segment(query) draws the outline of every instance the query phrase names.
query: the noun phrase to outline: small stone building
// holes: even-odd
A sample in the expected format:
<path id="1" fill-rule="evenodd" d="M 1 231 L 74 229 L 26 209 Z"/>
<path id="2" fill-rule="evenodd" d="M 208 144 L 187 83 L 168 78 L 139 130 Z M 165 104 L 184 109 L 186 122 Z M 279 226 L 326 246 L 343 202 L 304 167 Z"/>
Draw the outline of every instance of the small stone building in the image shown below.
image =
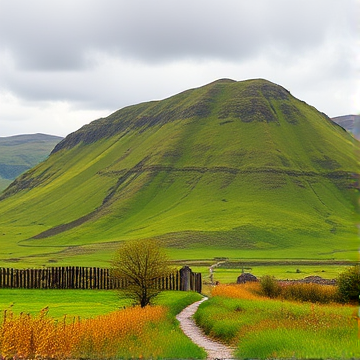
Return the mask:
<path id="1" fill-rule="evenodd" d="M 242 273 L 237 279 L 237 284 L 243 284 L 247 282 L 257 282 L 258 280 L 255 276 L 250 273 Z"/>

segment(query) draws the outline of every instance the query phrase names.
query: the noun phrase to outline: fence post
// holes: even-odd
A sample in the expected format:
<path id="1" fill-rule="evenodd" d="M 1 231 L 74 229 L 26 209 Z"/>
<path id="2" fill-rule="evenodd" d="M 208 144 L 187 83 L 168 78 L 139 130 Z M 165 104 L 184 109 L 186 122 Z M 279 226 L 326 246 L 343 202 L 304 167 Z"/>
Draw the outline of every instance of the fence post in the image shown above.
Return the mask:
<path id="1" fill-rule="evenodd" d="M 184 266 L 181 270 L 180 268 L 180 290 L 183 291 L 189 291 L 190 289 L 190 278 L 191 270 L 188 266 Z"/>
<path id="2" fill-rule="evenodd" d="M 196 273 L 195 276 L 196 274 L 196 279 L 195 290 L 199 293 L 203 292 L 202 291 L 202 278 L 201 273 Z"/>

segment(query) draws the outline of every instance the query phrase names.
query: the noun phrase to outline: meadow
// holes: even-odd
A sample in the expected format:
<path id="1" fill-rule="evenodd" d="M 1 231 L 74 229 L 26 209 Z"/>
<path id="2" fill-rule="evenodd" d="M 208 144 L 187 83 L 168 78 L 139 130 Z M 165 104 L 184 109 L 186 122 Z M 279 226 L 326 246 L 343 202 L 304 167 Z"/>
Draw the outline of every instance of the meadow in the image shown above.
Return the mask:
<path id="1" fill-rule="evenodd" d="M 133 307 L 129 300 L 123 297 L 120 292 L 108 290 L 68 290 L 0 289 L 0 343 L 1 355 L 5 360 L 15 357 L 31 358 L 35 356 L 58 359 L 69 358 L 108 359 L 123 358 L 159 358 L 205 358 L 205 353 L 191 342 L 180 330 L 175 317 L 186 306 L 200 299 L 201 295 L 193 292 L 165 291 L 160 294 L 153 305 L 142 310 L 138 307 Z M 273 299 L 264 296 L 258 283 L 248 283 L 244 285 L 224 284 L 216 286 L 204 285 L 204 291 L 210 296 L 209 300 L 202 304 L 195 316 L 197 323 L 210 336 L 236 348 L 236 356 L 240 359 L 252 358 L 261 359 L 277 358 L 351 359 L 360 357 L 357 306 L 334 303 L 336 296 L 336 287 L 311 284 L 295 284 L 307 291 L 321 293 L 315 299 L 317 303 L 313 303 L 287 300 L 286 296 L 299 294 L 283 291 L 281 298 Z M 215 268 L 214 276 L 222 273 L 221 268 Z M 198 267 L 205 272 L 207 267 Z M 324 305 L 317 302 L 324 300 Z"/>
<path id="2" fill-rule="evenodd" d="M 240 359 L 252 358 L 261 359 L 277 358 L 284 359 L 292 358 L 297 359 L 309 358 L 314 359 L 347 359 L 360 358 L 360 344 L 358 334 L 358 326 L 357 305 L 324 304 L 270 299 L 258 294 L 258 285 L 245 285 L 227 285 L 217 286 L 212 293 L 213 297 L 201 305 L 195 316 L 196 322 L 208 334 L 236 348 L 236 356 Z"/>
<path id="3" fill-rule="evenodd" d="M 68 291 L 44 290 L 18 291 L 1 289 L 1 299 L 0 308 L 3 309 L 1 319 L 0 343 L 1 355 L 3 359 L 22 358 L 53 358 L 57 359 L 74 358 L 86 358 L 90 359 L 111 358 L 205 358 L 205 352 L 196 346 L 181 332 L 175 319 L 175 315 L 191 303 L 200 299 L 201 295 L 191 292 L 163 292 L 159 297 L 155 305 L 144 308 L 133 307 L 126 301 L 118 299 L 116 293 L 109 291 Z M 46 308 L 41 308 L 46 304 Z"/>
<path id="4" fill-rule="evenodd" d="M 325 279 L 336 279 L 340 273 L 350 266 L 350 263 L 338 264 L 334 264 L 315 262 L 312 265 L 306 262 L 306 265 L 302 265 L 301 262 L 293 264 L 288 264 L 284 265 L 280 264 L 276 261 L 268 261 L 266 265 L 255 265 L 250 262 L 243 262 L 245 266 L 227 266 L 222 265 L 213 268 L 213 282 L 218 282 L 221 284 L 227 284 L 236 283 L 237 277 L 244 271 L 252 274 L 259 278 L 265 275 L 270 275 L 283 280 L 295 280 L 302 279 L 309 276 L 319 276 Z M 195 261 L 190 267 L 195 272 L 200 272 L 205 283 L 210 282 L 210 273 L 209 269 L 211 265 L 216 264 L 216 260 L 208 263 L 208 265 L 197 266 Z"/>

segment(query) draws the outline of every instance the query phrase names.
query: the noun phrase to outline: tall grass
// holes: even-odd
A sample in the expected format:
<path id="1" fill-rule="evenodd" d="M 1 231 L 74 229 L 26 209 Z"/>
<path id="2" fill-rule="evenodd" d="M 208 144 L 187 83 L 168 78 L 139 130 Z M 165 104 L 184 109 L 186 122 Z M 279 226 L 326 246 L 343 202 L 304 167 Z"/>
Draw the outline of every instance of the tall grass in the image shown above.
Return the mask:
<path id="1" fill-rule="evenodd" d="M 204 358 L 206 353 L 195 345 L 180 330 L 173 317 L 174 303 L 169 306 L 133 307 L 88 319 L 77 317 L 68 318 L 65 316 L 60 320 L 49 317 L 45 308 L 36 316 L 23 313 L 16 315 L 8 310 L 3 312 L 0 328 L 0 358 L 5 360 L 17 358 L 28 359 L 40 358 L 45 359 L 64 359 L 68 358 L 77 359 L 111 359 L 120 358 L 124 359 L 137 358 Z M 181 299 L 183 304 L 186 299 Z"/>
<path id="2" fill-rule="evenodd" d="M 280 287 L 281 291 L 279 296 L 283 299 L 298 301 L 304 301 L 316 303 L 328 303 L 340 301 L 338 291 L 336 286 L 328 285 L 323 285 L 312 283 L 295 283 L 290 285 Z"/>
<path id="3" fill-rule="evenodd" d="M 238 348 L 235 355 L 240 359 L 247 358 L 265 359 L 274 358 L 280 359 L 291 358 L 301 359 L 305 358 L 348 359 L 360 357 L 360 345 L 358 336 L 357 315 L 357 310 L 355 306 L 335 304 L 325 304 L 289 301 L 281 299 L 271 299 L 258 296 L 252 292 L 256 289 L 256 284 L 217 286 L 213 293 L 213 298 L 201 305 L 195 316 L 197 323 L 203 328 L 206 333 Z"/>
<path id="4" fill-rule="evenodd" d="M 341 302 L 342 300 L 339 294 L 338 286 L 332 285 L 325 285 L 314 283 L 299 283 L 297 282 L 293 283 L 279 282 L 272 276 L 267 275 L 261 278 L 260 283 L 253 291 L 270 298 L 278 298 L 287 300 L 311 302 L 316 303 L 322 303 Z"/>

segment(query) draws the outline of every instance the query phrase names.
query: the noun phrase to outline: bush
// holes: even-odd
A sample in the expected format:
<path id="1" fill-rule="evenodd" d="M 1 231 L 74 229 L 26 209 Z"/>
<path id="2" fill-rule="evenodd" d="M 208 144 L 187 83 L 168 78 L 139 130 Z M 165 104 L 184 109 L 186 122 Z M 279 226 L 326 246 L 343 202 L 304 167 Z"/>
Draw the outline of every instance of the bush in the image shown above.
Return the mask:
<path id="1" fill-rule="evenodd" d="M 260 279 L 261 290 L 262 294 L 271 298 L 274 298 L 280 295 L 281 289 L 281 288 L 274 276 L 266 275 Z"/>
<path id="2" fill-rule="evenodd" d="M 344 302 L 359 301 L 360 289 L 360 266 L 358 265 L 346 270 L 339 275 L 337 280 L 338 290 L 338 294 L 340 301 Z"/>
<path id="3" fill-rule="evenodd" d="M 286 300 L 303 301 L 317 303 L 326 303 L 335 302 L 337 299 L 337 287 L 329 285 L 324 285 L 312 283 L 295 283 L 293 284 L 282 287 L 281 297 Z"/>

